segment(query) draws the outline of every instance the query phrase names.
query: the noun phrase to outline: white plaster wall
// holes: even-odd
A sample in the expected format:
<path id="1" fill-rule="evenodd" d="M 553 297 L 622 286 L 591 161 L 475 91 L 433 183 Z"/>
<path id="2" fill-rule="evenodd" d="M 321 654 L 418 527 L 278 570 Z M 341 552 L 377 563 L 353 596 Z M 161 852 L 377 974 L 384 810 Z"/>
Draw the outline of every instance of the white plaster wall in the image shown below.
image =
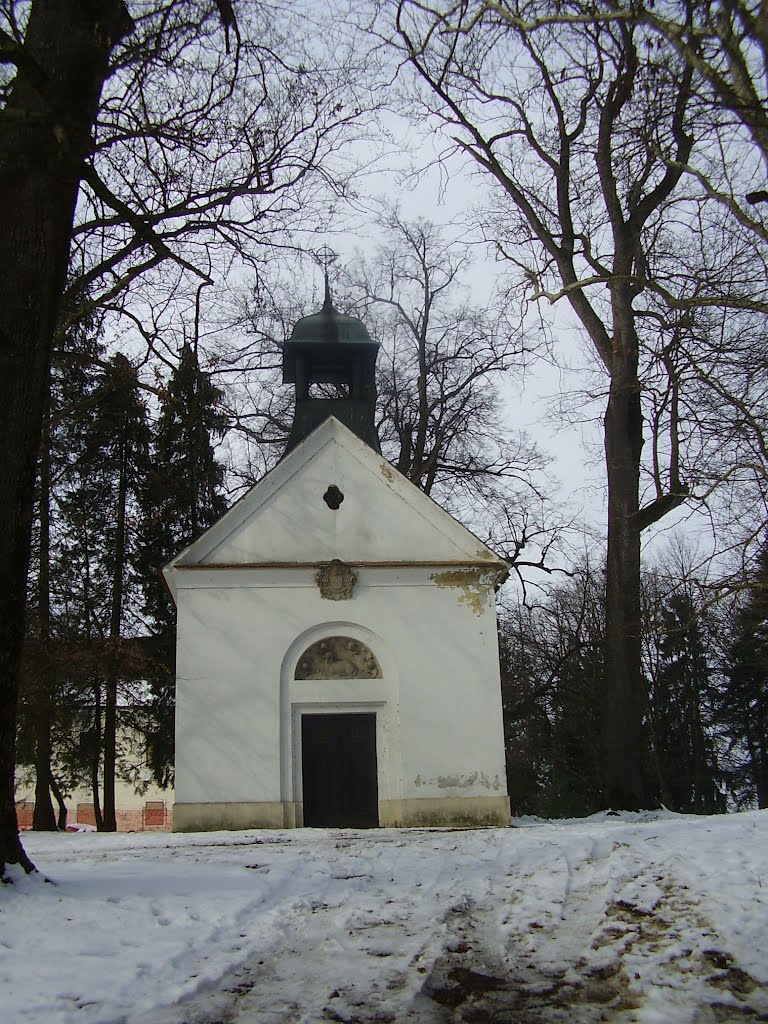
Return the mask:
<path id="1" fill-rule="evenodd" d="M 291 628 L 291 617 L 281 624 L 276 610 L 266 598 L 270 591 L 252 588 L 203 587 L 178 591 L 176 723 L 176 801 L 181 803 L 196 802 L 280 800 L 279 769 L 280 745 L 280 667 L 283 650 Z"/>
<path id="2" fill-rule="evenodd" d="M 491 587 L 465 585 L 438 568 L 361 569 L 352 599 L 335 603 L 321 598 L 311 568 L 281 569 L 174 569 L 178 588 L 177 749 L 176 801 L 191 802 L 300 800 L 300 758 L 296 740 L 299 714 L 327 710 L 376 710 L 380 799 L 497 796 L 505 794 L 504 765 L 495 612 Z M 300 653 L 320 636 L 343 632 L 368 642 L 382 665 L 384 680 L 294 681 L 293 670 Z"/>
<path id="3" fill-rule="evenodd" d="M 404 798 L 498 796 L 506 794 L 506 784 L 495 610 L 492 589 L 480 615 L 465 604 L 455 589 L 431 587 L 407 592 L 407 599 L 398 603 L 400 614 L 399 631 L 405 656 L 401 672 L 401 719 L 403 762 L 403 794 Z"/>

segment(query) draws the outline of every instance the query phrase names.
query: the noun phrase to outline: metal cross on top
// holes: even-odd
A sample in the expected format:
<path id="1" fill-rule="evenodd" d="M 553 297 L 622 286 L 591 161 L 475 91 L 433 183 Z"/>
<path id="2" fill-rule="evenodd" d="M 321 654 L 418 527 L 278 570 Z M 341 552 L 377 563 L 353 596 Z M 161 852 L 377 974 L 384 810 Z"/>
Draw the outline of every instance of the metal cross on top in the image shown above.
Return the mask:
<path id="1" fill-rule="evenodd" d="M 330 285 L 329 274 L 329 268 L 338 258 L 338 254 L 326 245 L 324 245 L 313 254 L 316 261 L 323 269 L 324 275 L 325 295 L 323 309 L 333 309 Z"/>
<path id="2" fill-rule="evenodd" d="M 340 255 L 324 244 L 320 249 L 315 252 L 314 256 L 318 264 L 323 268 L 327 276 L 330 266 L 338 260 Z"/>

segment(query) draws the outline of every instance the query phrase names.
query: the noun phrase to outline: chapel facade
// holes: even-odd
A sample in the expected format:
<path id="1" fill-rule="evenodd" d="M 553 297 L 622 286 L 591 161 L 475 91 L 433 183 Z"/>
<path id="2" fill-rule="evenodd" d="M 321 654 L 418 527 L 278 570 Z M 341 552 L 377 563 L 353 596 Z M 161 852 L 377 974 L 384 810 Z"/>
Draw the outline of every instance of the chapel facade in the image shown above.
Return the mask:
<path id="1" fill-rule="evenodd" d="M 479 826 L 509 824 L 500 692 L 495 592 L 508 564 L 383 459 L 375 426 L 375 363 L 378 346 L 361 321 L 335 310 L 327 286 L 323 309 L 297 323 L 283 351 L 283 377 L 296 390 L 294 423 L 283 459 L 211 528 L 165 567 L 164 573 L 177 607 L 176 780 L 173 826 L 176 831 L 269 827 Z"/>

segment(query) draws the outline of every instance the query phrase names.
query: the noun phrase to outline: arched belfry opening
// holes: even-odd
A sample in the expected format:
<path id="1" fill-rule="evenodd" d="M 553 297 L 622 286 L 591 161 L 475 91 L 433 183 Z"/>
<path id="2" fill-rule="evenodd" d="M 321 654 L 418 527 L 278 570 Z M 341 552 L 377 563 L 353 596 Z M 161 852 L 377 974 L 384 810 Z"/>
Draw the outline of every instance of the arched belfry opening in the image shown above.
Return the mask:
<path id="1" fill-rule="evenodd" d="M 340 313 L 333 304 L 327 272 L 325 278 L 325 301 L 319 311 L 298 321 L 283 348 L 283 382 L 294 384 L 295 394 L 294 418 L 286 449 L 286 455 L 327 418 L 334 416 L 379 454 L 381 449 L 375 425 L 376 389 L 375 380 L 375 367 L 379 344 L 372 340 L 362 320 Z"/>

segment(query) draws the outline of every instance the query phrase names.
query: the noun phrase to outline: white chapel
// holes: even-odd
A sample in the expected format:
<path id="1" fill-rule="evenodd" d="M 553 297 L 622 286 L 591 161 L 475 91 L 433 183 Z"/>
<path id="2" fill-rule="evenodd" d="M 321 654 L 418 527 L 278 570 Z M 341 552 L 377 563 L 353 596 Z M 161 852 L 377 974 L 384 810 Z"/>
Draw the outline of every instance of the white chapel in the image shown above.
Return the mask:
<path id="1" fill-rule="evenodd" d="M 375 361 L 378 347 L 360 321 L 337 312 L 327 291 L 322 310 L 299 321 L 283 351 L 284 381 L 295 386 L 296 408 L 293 427 L 283 459 L 212 527 L 164 568 L 177 609 L 175 831 L 252 828 L 505 825 L 510 819 L 506 783 L 494 589 L 507 573 L 507 563 L 381 457 L 375 426 Z M 335 398 L 316 394 L 321 384 L 335 384 Z"/>

